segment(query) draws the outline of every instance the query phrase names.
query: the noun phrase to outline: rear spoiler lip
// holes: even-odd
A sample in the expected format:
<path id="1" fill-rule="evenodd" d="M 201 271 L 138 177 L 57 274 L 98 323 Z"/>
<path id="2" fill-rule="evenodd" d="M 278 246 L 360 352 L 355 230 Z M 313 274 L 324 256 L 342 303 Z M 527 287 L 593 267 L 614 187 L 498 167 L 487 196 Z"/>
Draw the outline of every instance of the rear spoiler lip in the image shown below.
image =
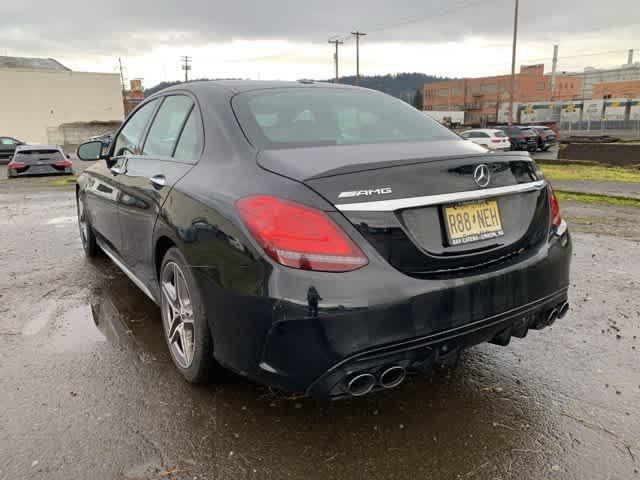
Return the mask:
<path id="1" fill-rule="evenodd" d="M 442 194 L 431 195 L 399 199 L 343 204 L 335 204 L 336 208 L 341 211 L 375 211 L 390 212 L 410 208 L 431 206 L 435 205 L 455 203 L 490 198 L 518 193 L 522 193 L 541 190 L 547 186 L 547 181 L 543 179 L 535 181 L 500 187 Z"/>
<path id="2" fill-rule="evenodd" d="M 528 152 L 523 152 L 511 151 L 509 152 L 491 152 L 472 154 L 454 155 L 398 160 L 391 160 L 383 162 L 363 163 L 349 166 L 349 165 L 330 170 L 317 175 L 306 178 L 302 181 L 308 181 L 342 175 L 389 168 L 399 166 L 408 166 L 417 164 L 467 158 L 472 159 L 482 159 L 489 163 L 494 159 L 501 161 L 511 158 L 517 161 L 533 161 Z"/>

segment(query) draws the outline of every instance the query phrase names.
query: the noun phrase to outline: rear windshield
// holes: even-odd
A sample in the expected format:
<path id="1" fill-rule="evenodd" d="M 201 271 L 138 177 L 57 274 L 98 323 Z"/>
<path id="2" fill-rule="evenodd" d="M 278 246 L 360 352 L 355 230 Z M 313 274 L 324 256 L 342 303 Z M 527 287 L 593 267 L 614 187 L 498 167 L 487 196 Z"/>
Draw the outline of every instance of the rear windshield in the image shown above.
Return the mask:
<path id="1" fill-rule="evenodd" d="M 52 149 L 44 149 L 40 150 L 20 150 L 16 152 L 15 156 L 18 157 L 22 156 L 23 157 L 43 157 L 55 159 L 60 159 L 64 158 L 62 152 L 58 150 Z"/>
<path id="2" fill-rule="evenodd" d="M 51 155 L 58 154 L 61 152 L 58 150 L 50 149 L 52 150 L 19 150 L 18 153 L 24 155 Z"/>
<path id="3" fill-rule="evenodd" d="M 456 140 L 457 136 L 423 113 L 397 99 L 377 92 L 353 89 L 318 88 L 313 87 L 254 91 L 238 95 L 233 99 L 233 108 L 243 130 L 253 145 L 261 149 L 273 149 L 320 146 L 419 141 Z"/>
<path id="4" fill-rule="evenodd" d="M 495 131 L 494 134 L 495 137 L 506 137 L 507 135 L 502 131 Z"/>

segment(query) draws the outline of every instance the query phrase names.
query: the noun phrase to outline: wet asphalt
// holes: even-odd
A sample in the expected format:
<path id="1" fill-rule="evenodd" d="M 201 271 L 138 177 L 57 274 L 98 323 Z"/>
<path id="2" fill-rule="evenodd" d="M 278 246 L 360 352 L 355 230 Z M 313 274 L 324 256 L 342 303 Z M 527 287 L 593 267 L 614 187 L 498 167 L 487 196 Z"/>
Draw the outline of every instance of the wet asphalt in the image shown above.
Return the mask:
<path id="1" fill-rule="evenodd" d="M 88 260 L 83 257 L 77 229 L 73 188 L 53 185 L 51 178 L 0 180 L 0 479 L 362 479 L 640 479 L 640 234 L 634 222 L 637 210 L 563 204 L 565 215 L 576 219 L 570 314 L 547 330 L 530 332 L 526 339 L 514 339 L 508 347 L 481 345 L 466 352 L 456 369 L 439 370 L 427 376 L 413 375 L 397 389 L 354 400 L 326 402 L 288 396 L 228 374 L 215 385 L 197 388 L 184 382 L 173 367 L 163 340 L 159 310 L 108 259 Z"/>

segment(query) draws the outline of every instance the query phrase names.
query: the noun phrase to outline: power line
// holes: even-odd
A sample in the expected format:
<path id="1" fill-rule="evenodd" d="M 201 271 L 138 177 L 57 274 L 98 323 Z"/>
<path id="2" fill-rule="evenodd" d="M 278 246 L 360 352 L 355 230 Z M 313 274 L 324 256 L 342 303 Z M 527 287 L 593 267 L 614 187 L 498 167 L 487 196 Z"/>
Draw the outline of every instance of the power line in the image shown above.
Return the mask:
<path id="1" fill-rule="evenodd" d="M 418 23 L 437 17 L 445 16 L 450 14 L 459 13 L 460 9 L 486 3 L 486 0 L 464 0 L 454 5 L 436 12 L 431 12 L 429 16 L 411 17 L 389 24 L 376 24 L 366 30 L 370 33 L 393 29 L 411 24 Z M 348 34 L 337 34 L 330 37 L 333 40 L 347 41 L 352 37 Z"/>

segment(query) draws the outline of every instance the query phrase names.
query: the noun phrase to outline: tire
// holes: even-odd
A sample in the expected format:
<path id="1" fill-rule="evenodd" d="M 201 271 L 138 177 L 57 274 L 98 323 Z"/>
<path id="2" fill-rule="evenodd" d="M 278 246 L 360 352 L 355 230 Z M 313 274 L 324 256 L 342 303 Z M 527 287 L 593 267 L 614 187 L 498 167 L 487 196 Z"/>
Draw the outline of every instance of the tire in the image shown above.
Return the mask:
<path id="1" fill-rule="evenodd" d="M 80 236 L 85 256 L 89 258 L 99 256 L 101 252 L 100 248 L 97 244 L 95 233 L 93 231 L 89 222 L 83 200 L 77 195 L 76 199 L 77 203 L 77 213 Z"/>
<path id="2" fill-rule="evenodd" d="M 211 382 L 219 372 L 220 368 L 213 356 L 213 342 L 202 298 L 189 266 L 181 252 L 174 247 L 169 249 L 163 258 L 160 270 L 160 281 L 162 322 L 165 340 L 169 349 L 174 365 L 188 382 L 197 384 Z"/>

